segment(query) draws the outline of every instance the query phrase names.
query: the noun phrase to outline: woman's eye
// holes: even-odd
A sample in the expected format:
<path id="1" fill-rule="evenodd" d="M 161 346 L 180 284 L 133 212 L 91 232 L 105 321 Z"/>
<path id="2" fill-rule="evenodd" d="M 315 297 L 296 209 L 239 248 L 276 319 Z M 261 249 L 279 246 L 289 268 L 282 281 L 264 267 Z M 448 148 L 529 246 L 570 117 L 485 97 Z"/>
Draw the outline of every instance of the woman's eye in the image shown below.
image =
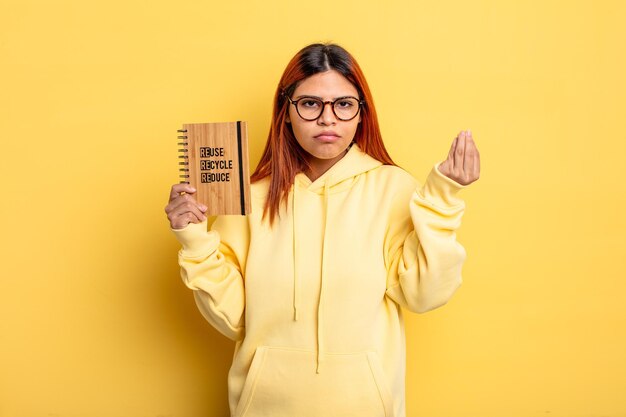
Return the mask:
<path id="1" fill-rule="evenodd" d="M 337 105 L 341 108 L 349 108 L 353 106 L 354 104 L 352 101 L 348 100 L 342 100 L 337 103 Z"/>
<path id="2" fill-rule="evenodd" d="M 319 102 L 318 102 L 314 100 L 304 100 L 302 103 L 303 106 L 306 107 L 310 108 L 314 108 L 319 106 Z"/>

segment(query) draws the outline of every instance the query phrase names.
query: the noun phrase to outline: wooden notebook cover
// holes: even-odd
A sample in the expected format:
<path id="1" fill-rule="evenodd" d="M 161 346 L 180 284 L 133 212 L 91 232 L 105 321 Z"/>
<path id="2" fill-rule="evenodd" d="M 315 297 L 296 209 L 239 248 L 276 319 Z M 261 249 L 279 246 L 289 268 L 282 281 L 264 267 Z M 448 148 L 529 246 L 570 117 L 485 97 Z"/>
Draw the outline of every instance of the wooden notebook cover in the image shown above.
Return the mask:
<path id="1" fill-rule="evenodd" d="M 180 162 L 183 181 L 188 183 L 196 189 L 195 200 L 208 206 L 206 215 L 236 214 L 245 215 L 251 212 L 247 123 L 242 121 L 236 122 L 208 123 L 193 123 L 183 124 L 183 128 L 179 130 Z"/>

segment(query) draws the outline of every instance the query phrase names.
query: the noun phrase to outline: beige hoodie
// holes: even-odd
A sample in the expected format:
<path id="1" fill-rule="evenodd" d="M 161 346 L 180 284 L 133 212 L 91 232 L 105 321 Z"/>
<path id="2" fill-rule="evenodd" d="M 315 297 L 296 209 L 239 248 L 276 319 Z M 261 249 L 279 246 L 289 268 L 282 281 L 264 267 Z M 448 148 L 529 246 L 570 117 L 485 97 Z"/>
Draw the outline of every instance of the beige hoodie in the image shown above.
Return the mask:
<path id="1" fill-rule="evenodd" d="M 265 179 L 252 185 L 252 214 L 245 216 L 219 216 L 207 232 L 207 221 L 173 231 L 183 246 L 178 255 L 183 281 L 192 290 L 201 313 L 219 331 L 237 343 L 228 379 L 230 413 L 232 417 L 321 417 L 344 416 L 367 417 L 405 417 L 405 339 L 402 308 L 421 314 L 445 304 L 462 282 L 461 273 L 466 253 L 455 237 L 466 205 L 456 195 L 463 186 L 441 174 L 435 164 L 423 186 L 401 168 L 382 164 L 353 145 L 345 156 L 313 183 L 303 174 L 297 174 L 287 205 L 282 205 L 279 219 L 271 229 L 261 218 L 269 181 Z"/>

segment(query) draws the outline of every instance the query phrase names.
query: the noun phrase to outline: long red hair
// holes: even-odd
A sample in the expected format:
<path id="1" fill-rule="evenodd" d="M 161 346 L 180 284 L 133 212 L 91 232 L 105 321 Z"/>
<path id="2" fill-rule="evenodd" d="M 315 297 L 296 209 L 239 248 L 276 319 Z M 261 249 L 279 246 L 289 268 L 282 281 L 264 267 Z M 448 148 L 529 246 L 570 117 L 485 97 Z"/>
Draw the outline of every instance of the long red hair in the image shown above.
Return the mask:
<path id="1" fill-rule="evenodd" d="M 361 119 L 353 141 L 367 154 L 387 165 L 395 165 L 384 146 L 372 97 L 364 75 L 355 59 L 343 48 L 335 44 L 326 44 L 316 43 L 303 48 L 291 59 L 280 80 L 275 94 L 271 125 L 266 146 L 256 169 L 251 177 L 251 182 L 256 182 L 266 177 L 270 178 L 269 189 L 263 212 L 263 218 L 269 215 L 270 226 L 278 214 L 281 201 L 287 202 L 288 195 L 296 175 L 308 168 L 307 153 L 299 144 L 294 135 L 290 124 L 286 122 L 289 102 L 286 97 L 291 96 L 299 82 L 315 74 L 331 70 L 336 70 L 349 80 L 356 88 L 364 103 L 361 109 Z"/>

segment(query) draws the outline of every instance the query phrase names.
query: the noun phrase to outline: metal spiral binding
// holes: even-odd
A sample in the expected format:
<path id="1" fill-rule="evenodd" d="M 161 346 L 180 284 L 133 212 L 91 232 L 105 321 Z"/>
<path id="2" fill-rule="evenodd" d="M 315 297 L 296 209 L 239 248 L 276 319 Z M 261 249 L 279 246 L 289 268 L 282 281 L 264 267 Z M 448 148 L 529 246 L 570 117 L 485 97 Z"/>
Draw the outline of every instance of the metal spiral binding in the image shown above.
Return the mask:
<path id="1" fill-rule="evenodd" d="M 187 179 L 189 178 L 189 170 L 188 166 L 189 164 L 188 160 L 188 156 L 184 154 L 188 152 L 187 146 L 188 142 L 186 141 L 187 137 L 186 135 L 184 136 L 179 135 L 176 139 L 185 139 L 179 143 L 178 141 L 178 146 L 183 147 L 177 150 L 184 155 L 179 155 L 178 158 L 184 159 L 177 164 L 185 167 L 183 168 L 179 168 L 179 171 L 183 171 L 185 174 L 179 174 L 179 177 Z M 178 129 L 177 132 L 180 133 L 185 133 L 188 131 L 185 129 Z M 185 183 L 189 184 L 189 180 L 181 180 L 180 183 Z"/>

